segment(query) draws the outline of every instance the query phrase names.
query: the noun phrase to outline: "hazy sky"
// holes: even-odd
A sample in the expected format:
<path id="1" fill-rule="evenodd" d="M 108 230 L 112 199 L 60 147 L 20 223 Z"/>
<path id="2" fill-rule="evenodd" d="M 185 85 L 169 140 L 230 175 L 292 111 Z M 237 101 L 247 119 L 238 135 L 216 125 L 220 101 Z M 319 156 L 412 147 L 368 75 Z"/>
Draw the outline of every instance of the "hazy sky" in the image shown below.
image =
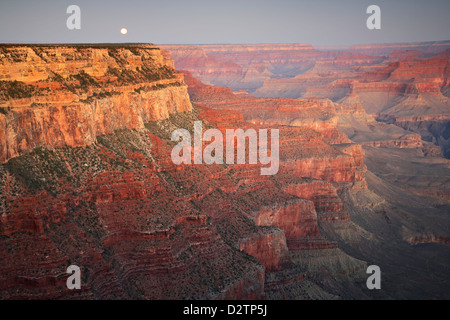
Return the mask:
<path id="1" fill-rule="evenodd" d="M 149 42 L 160 44 L 282 43 L 310 43 L 314 45 L 345 45 L 361 43 L 379 43 L 421 41 L 450 40 L 450 0 L 307 0 L 230 0 L 226 1 L 204 0 L 158 0 L 118 0 L 12 0 L 8 1 L 0 0 L 0 42 L 33 43 Z M 381 7 L 381 30 L 367 30 L 366 21 L 369 16 L 365 11 L 370 4 L 375 4 Z M 69 16 L 66 12 L 67 7 L 73 3 L 81 8 L 81 30 L 69 30 L 66 26 L 66 21 Z M 119 30 L 123 27 L 128 28 L 128 34 L 122 36 Z"/>

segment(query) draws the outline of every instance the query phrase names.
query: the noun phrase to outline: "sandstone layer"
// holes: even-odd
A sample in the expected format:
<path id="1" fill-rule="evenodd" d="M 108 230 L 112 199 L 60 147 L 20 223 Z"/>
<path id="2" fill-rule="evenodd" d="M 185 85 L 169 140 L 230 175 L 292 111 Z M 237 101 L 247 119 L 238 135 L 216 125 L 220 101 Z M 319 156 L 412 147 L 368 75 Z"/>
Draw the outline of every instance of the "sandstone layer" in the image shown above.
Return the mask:
<path id="1" fill-rule="evenodd" d="M 2 45 L 0 49 L 0 84 L 2 91 L 0 98 L 0 138 L 3 142 L 0 148 L 0 161 L 4 162 L 11 158 L 31 151 L 38 146 L 60 147 L 65 146 L 79 147 L 94 143 L 98 135 L 107 134 L 119 129 L 142 129 L 145 122 L 163 119 L 176 112 L 190 111 L 192 107 L 183 80 L 183 75 L 173 70 L 173 62 L 166 53 L 152 45 L 112 46 L 10 46 Z"/>
<path id="2" fill-rule="evenodd" d="M 399 137 L 411 131 L 419 135 L 427 142 L 423 148 L 430 149 L 433 144 L 440 147 L 444 156 L 448 158 L 449 150 L 448 130 L 449 90 L 449 78 L 448 69 L 450 43 L 446 41 L 432 42 L 392 44 L 359 45 L 348 47 L 321 47 L 315 48 L 309 45 L 268 44 L 264 45 L 236 45 L 218 46 L 214 45 L 184 46 L 164 46 L 173 55 L 177 68 L 188 71 L 196 78 L 209 85 L 229 87 L 235 92 L 242 90 L 257 97 L 272 97 L 314 99 L 329 99 L 351 109 L 357 105 L 379 121 L 387 121 L 406 130 L 402 134 L 391 137 L 380 134 L 382 130 L 375 129 L 375 139 L 366 139 L 368 135 L 356 138 L 367 145 L 392 146 L 403 148 L 423 147 L 416 143 Z M 348 127 L 350 122 L 347 117 L 341 122 Z"/>
<path id="3" fill-rule="evenodd" d="M 322 237 L 318 224 L 320 220 L 345 221 L 349 220 L 335 191 L 339 188 L 351 188 L 365 179 L 358 172 L 364 166 L 359 150 L 345 147 L 333 148 L 325 139 L 339 143 L 348 143 L 321 106 L 293 105 L 300 110 L 311 109 L 310 124 L 287 127 L 273 117 L 273 127 L 280 130 L 281 173 L 287 177 L 294 173 L 303 187 L 292 192 L 287 185 L 289 180 L 260 175 L 260 165 L 174 165 L 170 156 L 174 142 L 170 141 L 170 134 L 176 127 L 192 130 L 194 121 L 201 120 L 206 126 L 219 129 L 261 127 L 245 121 L 245 116 L 233 111 L 217 111 L 202 106 L 192 107 L 182 75 L 172 69 L 172 63 L 165 53 L 152 45 L 109 46 L 2 46 L 2 137 L 1 194 L 0 253 L 3 261 L 0 281 L 1 297 L 5 299 L 30 298 L 127 298 L 166 299 L 192 298 L 221 299 L 257 299 L 266 297 L 265 283 L 276 273 L 278 281 L 270 280 L 271 291 L 287 282 L 300 287 L 308 278 L 292 259 L 292 252 L 337 248 L 337 243 Z M 66 269 L 71 263 L 82 267 L 83 291 L 71 291 L 66 288 Z M 316 188 L 316 180 L 302 180 L 309 176 L 320 180 L 324 187 Z"/>
<path id="4" fill-rule="evenodd" d="M 432 211 L 435 225 L 408 212 L 401 203 L 396 207 L 372 192 L 372 187 L 392 202 L 404 194 L 387 179 L 380 182 L 367 170 L 364 152 L 372 147 L 354 143 L 339 129 L 345 124 L 354 130 L 353 119 L 370 129 L 375 120 L 356 103 L 349 108 L 332 100 L 256 98 L 245 92 L 205 85 L 185 73 L 186 77 L 175 71 L 166 53 L 151 45 L 117 45 L 105 46 L 2 46 L 2 108 L 0 132 L 5 142 L 0 174 L 0 297 L 4 299 L 268 299 L 390 298 L 425 292 L 431 297 L 445 296 L 440 285 L 448 277 L 442 262 L 448 255 L 437 254 L 429 276 L 419 273 L 428 262 L 427 255 L 416 254 L 424 242 L 447 244 L 446 221 L 437 208 L 420 207 Z M 280 168 L 275 176 L 261 176 L 261 164 L 174 165 L 171 158 L 173 129 L 185 128 L 192 133 L 195 121 L 203 121 L 203 129 L 273 129 L 279 129 Z M 369 261 L 383 264 L 386 290 L 381 293 L 369 292 L 365 285 L 365 269 Z M 72 264 L 81 266 L 83 290 L 67 290 L 65 269 Z M 290 49 L 315 56 L 310 45 L 266 50 L 277 61 Z M 287 59 L 270 72 L 309 68 L 300 56 L 293 67 Z M 265 46 L 247 46 L 241 52 L 249 57 Z M 342 59 L 336 67 L 343 69 L 354 56 Z M 213 48 L 217 59 L 228 47 Z M 372 161 L 371 168 L 391 169 Z M 370 63 L 371 57 L 360 56 L 361 64 Z M 417 152 L 418 146 L 394 150 Z M 396 125 L 380 124 L 402 131 Z M 418 283 L 404 282 L 409 276 Z M 417 141 L 417 135 L 403 139 Z"/>

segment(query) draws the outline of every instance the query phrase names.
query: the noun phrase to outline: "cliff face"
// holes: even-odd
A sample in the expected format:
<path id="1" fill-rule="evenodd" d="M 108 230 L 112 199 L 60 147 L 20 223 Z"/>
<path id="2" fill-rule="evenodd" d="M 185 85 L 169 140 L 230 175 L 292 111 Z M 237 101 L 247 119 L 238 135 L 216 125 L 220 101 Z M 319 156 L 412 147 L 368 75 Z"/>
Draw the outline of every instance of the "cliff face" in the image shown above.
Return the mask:
<path id="1" fill-rule="evenodd" d="M 97 143 L 83 147 L 39 148 L 30 153 L 11 159 L 0 168 L 2 205 L 0 254 L 2 258 L 0 285 L 3 298 L 70 298 L 180 298 L 251 299 L 265 297 L 265 282 L 270 280 L 272 291 L 286 283 L 299 286 L 308 279 L 290 257 L 294 251 L 336 249 L 337 243 L 326 239 L 319 230 L 319 221 L 343 222 L 348 220 L 335 189 L 354 185 L 358 157 L 340 152 L 322 141 L 321 135 L 308 128 L 288 127 L 280 128 L 280 154 L 293 153 L 281 159 L 279 177 L 260 176 L 260 165 L 175 166 L 169 158 L 173 144 L 168 138 L 172 127 L 183 126 L 189 130 L 196 119 L 219 129 L 254 127 L 236 113 L 197 107 L 193 112 L 173 114 L 167 119 L 146 123 L 144 129 L 125 129 L 97 137 Z M 65 287 L 67 262 L 83 266 L 83 291 L 70 293 Z M 296 159 L 305 168 L 312 161 L 309 173 L 290 170 L 292 160 Z M 335 162 L 322 161 L 323 157 L 345 160 L 346 165 L 334 168 Z M 301 178 L 307 173 L 320 177 L 321 188 L 317 180 Z M 270 274 L 282 272 L 274 283 Z M 304 156 L 291 150 L 305 150 Z M 302 185 L 302 188 L 290 189 L 292 185 Z M 328 175 L 335 169 L 341 173 Z"/>
<path id="2" fill-rule="evenodd" d="M 390 71 L 386 77 L 375 81 L 369 81 L 363 85 L 359 84 L 355 85 L 352 91 L 352 95 L 377 114 L 377 120 L 394 124 L 404 129 L 418 134 L 423 140 L 440 146 L 443 155 L 448 158 L 450 153 L 449 148 L 449 138 L 448 131 L 450 115 L 450 101 L 447 88 L 449 80 L 450 51 L 445 51 L 431 58 L 406 58 L 398 62 L 392 63 L 386 67 Z M 389 99 L 380 99 L 381 95 L 389 96 Z M 377 72 L 368 75 L 376 77 Z M 370 99 L 379 102 L 373 103 L 369 102 Z"/>
<path id="3" fill-rule="evenodd" d="M 284 133 L 280 148 L 283 166 L 274 178 L 284 192 L 305 200 L 301 216 L 295 215 L 292 202 L 282 204 L 278 202 L 254 212 L 258 222 L 265 225 L 271 223 L 284 230 L 290 258 L 291 268 L 272 268 L 266 273 L 265 292 L 267 297 L 298 298 L 311 275 L 325 267 L 331 274 L 342 267 L 347 275 L 350 270 L 360 270 L 363 266 L 362 261 L 354 261 L 338 250 L 342 242 L 351 243 L 350 247 L 364 247 L 360 239 L 382 238 L 388 246 L 378 254 L 377 262 L 390 256 L 400 262 L 411 247 L 393 248 L 392 243 L 399 237 L 410 245 L 430 242 L 442 244 L 444 260 L 449 258 L 446 239 L 448 219 L 444 218 L 448 203 L 448 161 L 437 158 L 443 154 L 431 142 L 438 141 L 443 147 L 448 136 L 447 115 L 447 59 L 444 53 L 431 58 L 427 52 L 396 52 L 383 63 L 344 69 L 333 69 L 331 64 L 320 63 L 298 76 L 266 80 L 260 89 L 270 90 L 271 96 L 302 97 L 309 99 L 268 98 L 254 97 L 264 92 L 258 89 L 251 93 L 205 85 L 185 72 L 189 93 L 193 101 L 217 109 L 231 109 L 242 113 L 245 120 L 260 126 L 289 125 Z M 373 108 L 392 107 L 389 111 L 398 112 L 395 116 L 366 113 Z M 409 223 L 420 220 L 420 225 L 434 230 L 426 234 Z M 414 249 L 411 256 L 417 261 L 425 261 L 426 257 Z M 395 224 L 401 231 L 400 235 L 388 235 Z M 304 134 L 301 140 L 295 135 L 293 126 Z M 439 284 L 430 278 L 424 287 L 434 282 L 439 289 Z M 299 276 L 306 270 L 305 279 L 299 281 Z M 398 281 L 398 273 L 394 273 L 391 280 Z M 367 253 L 377 250 L 370 244 Z M 420 273 L 420 278 L 425 279 L 429 273 Z M 342 290 L 329 291 L 342 296 Z M 385 268 L 389 268 L 390 262 L 385 259 Z M 368 232 L 361 231 L 358 225 L 365 227 Z M 301 272 L 292 272 L 296 267 L 300 267 Z M 372 190 L 385 197 L 380 199 Z M 434 210 L 440 212 L 432 217 Z M 415 115 L 408 118 L 408 112 Z M 408 60 L 401 63 L 397 59 Z M 299 226 L 295 221 L 303 221 Z M 367 256 L 362 251 L 360 257 Z M 288 82 L 290 87 L 283 87 Z M 367 260 L 374 261 L 371 256 Z"/>
<path id="4" fill-rule="evenodd" d="M 287 44 L 283 45 L 218 45 L 196 46 L 179 46 L 173 45 L 161 46 L 168 51 L 176 62 L 176 69 L 191 71 L 194 77 L 199 79 L 207 84 L 219 86 L 229 87 L 233 89 L 243 89 L 253 91 L 262 85 L 264 81 L 281 72 L 295 72 L 299 70 L 304 70 L 312 66 L 312 57 L 316 56 L 316 51 L 311 45 L 297 44 Z"/>
<path id="5" fill-rule="evenodd" d="M 39 146 L 61 147 L 66 145 L 74 147 L 84 146 L 94 143 L 98 135 L 107 134 L 119 129 L 142 129 L 145 122 L 163 119 L 176 112 L 190 111 L 192 107 L 186 89 L 182 75 L 173 69 L 173 63 L 165 52 L 152 45 L 137 45 L 128 47 L 112 46 L 99 47 L 76 46 L 4 46 L 0 47 L 0 84 L 2 91 L 0 98 L 0 137 L 3 142 L 0 149 L 0 161 L 4 162 L 13 157 L 29 152 Z"/>
<path id="6" fill-rule="evenodd" d="M 245 90 L 250 93 L 258 92 L 257 96 L 271 96 L 294 97 L 295 93 L 303 90 L 301 89 L 292 87 L 285 91 L 281 90 L 275 96 L 267 93 L 276 91 L 270 88 L 277 83 L 275 79 L 285 80 L 312 70 L 322 71 L 335 70 L 343 70 L 356 66 L 363 66 L 378 63 L 384 59 L 377 56 L 358 54 L 336 50 L 325 51 L 319 50 L 308 44 L 259 44 L 257 45 L 199 45 L 194 46 L 172 45 L 164 45 L 163 48 L 169 51 L 175 62 L 177 69 L 191 72 L 194 77 L 209 85 L 229 87 L 234 90 Z"/>
<path id="7" fill-rule="evenodd" d="M 189 93 L 192 100 L 214 109 L 224 110 L 229 109 L 237 111 L 242 114 L 245 120 L 252 123 L 279 124 L 309 128 L 322 134 L 329 143 L 347 143 L 351 141 L 343 133 L 338 130 L 336 105 L 330 101 L 314 99 L 307 100 L 272 98 L 258 98 L 241 91 L 233 93 L 229 88 L 226 88 L 206 85 L 196 79 L 188 72 L 184 72 L 186 81 L 189 87 Z"/>
<path id="8" fill-rule="evenodd" d="M 208 87 L 198 82 L 199 96 L 233 105 L 231 99 L 248 101 L 248 113 L 212 109 L 202 106 L 192 107 L 183 75 L 173 70 L 171 61 L 164 52 L 151 45 L 127 45 L 123 46 L 2 46 L 0 136 L 2 140 L 0 175 L 0 257 L 0 288 L 2 298 L 160 298 L 255 299 L 266 297 L 265 283 L 269 281 L 273 289 L 285 283 L 301 286 L 307 277 L 292 260 L 292 251 L 336 249 L 337 243 L 326 239 L 319 230 L 319 221 L 347 221 L 348 217 L 339 201 L 336 189 L 356 187 L 361 178 L 358 173 L 364 166 L 359 150 L 346 146 L 348 141 L 337 129 L 332 103 L 294 103 L 288 107 L 279 106 L 279 114 L 273 112 L 274 101 L 266 100 L 267 123 L 261 125 L 244 121 L 255 120 L 257 101 L 243 93 L 239 98 L 228 89 Z M 222 131 L 232 128 L 267 128 L 267 124 L 280 130 L 280 177 L 260 176 L 261 165 L 174 165 L 170 157 L 173 144 L 169 134 L 176 128 L 192 129 L 196 119 Z M 71 292 L 65 288 L 66 268 L 71 264 L 81 265 L 83 290 Z M 280 126 L 287 119 L 286 115 L 296 111 L 303 114 L 292 127 Z M 304 175 L 319 179 L 325 186 L 317 189 L 316 180 L 303 181 Z M 293 175 L 304 188 L 291 189 Z M 343 147 L 334 148 L 327 141 Z"/>
<path id="9" fill-rule="evenodd" d="M 450 48 L 448 40 L 442 42 L 366 45 L 347 47 L 315 47 L 305 44 L 270 44 L 248 45 L 167 45 L 162 47 L 169 51 L 174 59 L 177 69 L 191 72 L 194 77 L 209 85 L 229 87 L 233 90 L 244 90 L 257 96 L 266 97 L 288 97 L 292 98 L 305 97 L 317 97 L 321 94 L 326 94 L 329 99 L 332 90 L 334 96 L 342 98 L 348 89 L 339 80 L 358 79 L 366 73 L 375 70 L 381 69 L 389 63 L 398 61 L 409 57 L 426 58 Z M 327 93 L 315 90 L 318 86 L 327 85 Z"/>
<path id="10" fill-rule="evenodd" d="M 186 74 L 190 98 L 199 105 L 191 105 L 182 75 L 172 69 L 172 63 L 164 52 L 150 45 L 126 45 L 122 46 L 45 46 L 3 47 L 0 137 L 5 140 L 0 176 L 0 293 L 1 299 L 36 298 L 163 299 L 227 299 L 368 297 L 364 284 L 359 287 L 361 276 L 365 277 L 365 262 L 351 257 L 340 248 L 347 238 L 358 244 L 350 249 L 372 262 L 370 234 L 352 224 L 351 216 L 363 222 L 379 219 L 380 212 L 370 209 L 383 202 L 367 190 L 365 163 L 361 146 L 352 142 L 339 130 L 343 117 L 351 116 L 371 127 L 373 119 L 357 103 L 348 108 L 329 100 L 256 98 L 243 91 L 233 93 L 230 89 L 205 85 Z M 215 128 L 224 133 L 226 129 L 279 129 L 280 169 L 275 176 L 261 176 L 261 165 L 175 165 L 170 158 L 174 144 L 169 137 L 174 129 L 185 128 L 192 132 L 194 121 L 202 121 L 205 128 Z M 71 263 L 82 268 L 82 291 L 68 290 L 65 283 L 68 276 L 65 271 Z M 389 234 L 391 221 L 403 216 L 391 210 L 376 227 Z M 357 195 L 367 196 L 361 204 L 347 200 Z M 390 260 L 400 253 L 389 246 Z M 423 225 L 412 220 L 410 227 Z M 283 55 L 268 51 L 278 59 Z M 427 241 L 417 238 L 409 243 Z M 244 52 L 255 50 L 250 45 Z M 401 230 L 397 223 L 393 229 Z"/>
<path id="11" fill-rule="evenodd" d="M 441 147 L 443 156 L 449 157 L 447 130 L 448 121 L 423 121 L 418 119 L 425 116 L 436 118 L 448 117 L 449 103 L 449 41 L 395 44 L 361 45 L 349 47 L 323 47 L 317 48 L 307 45 L 255 45 L 201 46 L 166 46 L 172 54 L 179 69 L 188 71 L 196 78 L 209 85 L 229 87 L 234 91 L 244 90 L 256 97 L 271 97 L 317 99 L 327 99 L 351 109 L 357 104 L 370 115 L 374 115 L 378 120 L 387 117 L 399 120 L 390 122 L 404 129 L 403 136 L 409 131 L 420 134 L 424 140 Z M 375 139 L 367 139 L 368 135 L 360 135 L 353 140 L 368 145 L 401 147 L 402 148 L 421 147 L 420 143 L 399 138 L 399 134 L 383 136 L 380 130 L 376 129 Z M 276 116 L 282 118 L 284 123 L 296 120 L 294 115 L 281 114 L 285 111 L 277 109 Z M 353 126 L 347 116 L 344 120 L 338 119 L 340 125 Z M 279 101 L 292 109 L 292 101 Z M 418 117 L 414 122 L 397 119 Z M 339 113 L 350 113 L 344 107 Z M 259 118 L 269 118 L 265 112 Z M 429 144 L 424 148 L 430 148 Z"/>

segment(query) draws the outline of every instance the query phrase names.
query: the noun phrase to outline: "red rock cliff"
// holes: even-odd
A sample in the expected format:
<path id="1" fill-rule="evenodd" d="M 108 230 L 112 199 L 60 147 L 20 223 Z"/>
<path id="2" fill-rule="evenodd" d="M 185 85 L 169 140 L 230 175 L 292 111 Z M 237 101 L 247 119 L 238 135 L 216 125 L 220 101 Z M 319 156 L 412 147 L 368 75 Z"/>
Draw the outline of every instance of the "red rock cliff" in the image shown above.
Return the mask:
<path id="1" fill-rule="evenodd" d="M 39 146 L 47 146 L 60 147 L 66 145 L 74 147 L 92 144 L 98 135 L 110 133 L 118 129 L 142 129 L 145 122 L 167 118 L 171 113 L 188 111 L 192 108 L 182 75 L 173 69 L 173 63 L 165 52 L 152 45 L 112 46 L 4 46 L 0 47 L 0 86 L 2 90 L 0 97 L 0 162 L 4 162 L 11 158 L 28 152 Z"/>

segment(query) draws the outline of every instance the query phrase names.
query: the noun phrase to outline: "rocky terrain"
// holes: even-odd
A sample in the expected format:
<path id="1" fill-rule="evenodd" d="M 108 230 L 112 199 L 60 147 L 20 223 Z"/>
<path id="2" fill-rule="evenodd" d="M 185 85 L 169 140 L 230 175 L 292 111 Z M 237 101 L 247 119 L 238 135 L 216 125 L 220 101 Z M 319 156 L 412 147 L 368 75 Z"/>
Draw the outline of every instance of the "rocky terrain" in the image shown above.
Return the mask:
<path id="1" fill-rule="evenodd" d="M 98 135 L 110 133 L 118 129 L 142 129 L 145 122 L 167 118 L 171 113 L 191 110 L 191 106 L 181 74 L 173 71 L 173 64 L 168 55 L 155 46 L 147 45 L 133 46 L 124 51 L 113 46 L 103 47 L 93 47 L 27 46 L 21 47 L 1 46 L 0 82 L 1 90 L 0 103 L 1 109 L 0 120 L 1 126 L 0 137 L 3 142 L 0 149 L 0 162 L 33 150 L 36 146 L 49 145 L 56 147 L 69 146 L 76 147 L 92 144 Z"/>
<path id="2" fill-rule="evenodd" d="M 405 271 L 402 261 L 409 261 L 414 277 L 424 277 L 422 270 L 429 268 L 427 255 L 443 257 L 441 261 L 436 263 L 436 268 L 433 272 L 440 273 L 447 269 L 450 261 L 447 244 L 449 226 L 448 215 L 450 174 L 448 160 L 444 159 L 441 148 L 425 139 L 419 134 L 405 129 L 389 121 L 378 122 L 377 114 L 367 114 L 361 102 L 343 103 L 317 97 L 305 99 L 273 98 L 257 98 L 243 91 L 233 91 L 228 88 L 219 88 L 206 85 L 195 79 L 186 70 L 185 76 L 191 98 L 198 103 L 217 109 L 233 109 L 243 114 L 245 119 L 255 124 L 279 124 L 312 128 L 323 135 L 325 140 L 336 148 L 346 148 L 359 158 L 363 159 L 369 170 L 360 173 L 366 177 L 362 184 L 368 183 L 368 187 L 348 198 L 344 193 L 339 194 L 350 215 L 351 220 L 374 235 L 380 236 L 385 239 L 377 244 L 386 251 L 379 251 L 370 244 L 368 248 L 363 249 L 378 255 L 377 259 L 387 261 L 386 267 L 393 267 L 394 277 L 399 277 L 399 270 Z M 412 251 L 410 246 L 402 246 L 402 242 L 426 246 L 423 250 L 416 247 Z M 364 254 L 356 253 L 353 246 L 351 250 L 356 257 L 372 260 Z M 372 207 L 381 214 L 378 218 L 370 213 Z M 389 227 L 381 225 L 382 215 Z M 435 248 L 428 245 L 437 243 L 443 245 Z M 433 290 L 442 291 L 438 284 Z M 414 279 L 408 284 L 402 283 L 408 286 L 418 280 Z M 434 234 L 446 234 L 443 238 Z M 399 52 L 395 52 L 395 56 L 402 56 Z M 430 227 L 436 231 L 425 231 Z M 439 65 L 438 72 L 444 71 Z M 367 198 L 372 203 L 368 207 Z M 355 143 L 346 145 L 350 140 Z M 388 244 L 389 249 L 381 244 Z M 390 243 L 397 243 L 394 247 Z M 346 243 L 343 247 L 349 248 Z M 394 281 L 399 284 L 398 278 Z M 446 112 L 444 107 L 441 111 Z"/>
<path id="3" fill-rule="evenodd" d="M 379 123 L 358 104 L 348 107 L 332 100 L 259 98 L 246 93 L 204 84 L 187 73 L 177 72 L 167 53 L 152 45 L 113 45 L 1 46 L 0 78 L 1 82 L 0 131 L 1 140 L 0 193 L 0 299 L 359 299 L 382 298 L 448 298 L 449 252 L 448 188 L 449 166 L 432 147 L 415 135 L 393 124 Z M 279 128 L 280 169 L 275 176 L 260 176 L 260 164 L 224 165 L 174 165 L 170 156 L 174 143 L 170 138 L 172 130 L 185 128 L 192 132 L 196 120 L 202 120 L 204 129 Z M 383 272 L 383 290 L 371 291 L 366 288 L 366 266 L 378 264 Z M 66 269 L 71 263 L 82 267 L 82 290 L 68 290 Z M 388 141 L 384 146 L 355 144 L 356 136 L 363 142 Z M 289 47 L 285 50 L 315 51 L 309 46 Z M 423 166 L 428 170 L 416 178 L 413 170 Z M 409 168 L 405 166 L 403 152 L 409 152 Z M 297 68 L 308 68 L 300 58 L 296 63 Z M 426 185 L 435 176 L 434 185 Z M 387 133 L 378 126 L 389 128 Z"/>
<path id="4" fill-rule="evenodd" d="M 423 140 L 440 147 L 443 155 L 449 159 L 449 137 L 450 99 L 448 87 L 449 79 L 450 43 L 447 41 L 437 42 L 369 45 L 361 45 L 349 47 L 321 47 L 317 48 L 307 45 L 239 45 L 217 46 L 213 45 L 193 46 L 164 46 L 171 54 L 178 69 L 188 71 L 196 78 L 206 84 L 227 87 L 236 92 L 242 90 L 258 97 L 273 97 L 312 99 L 329 99 L 350 108 L 361 108 L 378 121 L 392 123 L 407 131 L 420 135 Z M 403 133 L 391 139 L 379 136 L 376 140 L 396 140 L 390 144 L 404 145 L 404 141 L 398 142 Z M 376 142 L 383 145 L 388 142 Z"/>

